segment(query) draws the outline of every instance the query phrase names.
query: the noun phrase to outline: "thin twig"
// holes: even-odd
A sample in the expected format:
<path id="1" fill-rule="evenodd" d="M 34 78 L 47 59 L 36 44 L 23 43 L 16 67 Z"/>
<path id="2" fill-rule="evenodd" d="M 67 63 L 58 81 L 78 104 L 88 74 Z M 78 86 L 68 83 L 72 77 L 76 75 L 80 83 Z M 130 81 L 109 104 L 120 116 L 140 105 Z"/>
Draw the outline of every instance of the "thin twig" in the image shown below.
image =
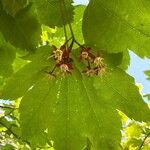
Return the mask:
<path id="1" fill-rule="evenodd" d="M 70 32 L 73 40 L 73 44 L 75 42 L 77 45 L 82 48 L 85 49 L 85 47 L 82 45 L 80 43 L 76 41 L 75 37 L 71 23 L 69 22 L 69 17 L 68 14 L 69 13 L 67 9 L 67 8 L 64 0 L 62 0 L 62 4 L 63 4 L 64 10 L 65 12 L 63 13 L 63 9 L 61 8 L 61 11 L 62 11 L 62 17 L 66 22 L 67 23 L 68 22 L 68 26 L 69 26 Z M 66 31 L 64 30 L 65 34 L 67 34 Z M 61 7 L 61 2 L 60 2 L 60 7 Z M 65 20 L 65 17 L 66 17 L 66 20 Z M 64 15 L 63 15 L 64 14 Z M 65 24 L 64 25 L 65 25 Z M 67 40 L 66 40 L 67 41 Z"/>
<path id="2" fill-rule="evenodd" d="M 6 128 L 16 139 L 20 140 L 25 143 L 28 144 L 31 148 L 31 145 L 28 141 L 24 140 L 16 134 L 11 130 L 11 127 L 7 127 L 7 125 L 6 125 L 2 122 L 0 120 L 0 124 Z M 9 113 L 0 118 L 0 119 L 4 118 L 12 113 L 14 110 L 12 109 Z M 17 107 L 16 109 L 18 109 Z"/>
<path id="3" fill-rule="evenodd" d="M 87 59 L 88 63 L 88 68 L 91 69 L 91 66 L 89 61 Z"/>
<path id="4" fill-rule="evenodd" d="M 150 135 L 150 131 L 145 137 L 141 144 L 139 148 L 139 150 L 141 150 L 144 145 L 144 144 L 146 140 Z"/>
<path id="5" fill-rule="evenodd" d="M 79 47 L 80 47 L 84 49 L 85 49 L 85 47 L 79 43 L 75 38 L 74 41 Z"/>
<path id="6" fill-rule="evenodd" d="M 74 34 L 71 23 L 67 24 L 69 25 L 69 27 L 71 34 L 74 40 L 75 38 Z"/>
<path id="7" fill-rule="evenodd" d="M 62 0 L 64 7 L 64 8 L 66 12 L 66 19 L 67 17 L 66 23 L 68 21 L 69 28 L 72 36 L 73 38 L 74 40 L 75 38 L 74 34 L 71 23 L 69 22 L 69 18 L 68 13 L 69 13 L 66 7 L 65 1 L 63 0 Z"/>
<path id="8" fill-rule="evenodd" d="M 67 32 L 66 25 L 64 25 L 64 29 L 65 39 L 66 42 L 68 39 Z"/>
<path id="9" fill-rule="evenodd" d="M 31 145 L 28 141 L 24 140 L 19 136 L 13 132 L 10 128 L 5 125 L 4 123 L 0 122 L 0 124 L 6 128 L 16 139 L 20 140 L 25 143 L 29 145 L 31 148 Z"/>
<path id="10" fill-rule="evenodd" d="M 66 23 L 65 16 L 65 12 L 63 10 L 63 3 L 61 3 L 61 0 L 60 1 L 60 8 L 62 19 L 64 32 L 65 37 L 65 41 L 69 40 L 68 39 L 66 25 L 65 26 Z M 67 44 L 67 46 L 68 46 L 68 45 Z"/>
<path id="11" fill-rule="evenodd" d="M 69 52 L 71 52 L 72 49 L 74 44 L 74 40 L 73 38 L 69 48 Z"/>
<path id="12" fill-rule="evenodd" d="M 64 45 L 66 45 L 72 38 L 71 36 L 69 39 L 65 41 Z"/>
<path id="13" fill-rule="evenodd" d="M 0 104 L 0 108 L 7 109 L 18 109 L 18 108 L 11 106 L 1 106 Z"/>
<path id="14" fill-rule="evenodd" d="M 17 137 L 15 138 L 19 139 L 18 135 L 16 134 L 8 127 L 2 122 L 0 122 L 0 124 L 6 128 L 7 128 L 8 131 L 13 135 L 15 136 L 13 137 Z"/>

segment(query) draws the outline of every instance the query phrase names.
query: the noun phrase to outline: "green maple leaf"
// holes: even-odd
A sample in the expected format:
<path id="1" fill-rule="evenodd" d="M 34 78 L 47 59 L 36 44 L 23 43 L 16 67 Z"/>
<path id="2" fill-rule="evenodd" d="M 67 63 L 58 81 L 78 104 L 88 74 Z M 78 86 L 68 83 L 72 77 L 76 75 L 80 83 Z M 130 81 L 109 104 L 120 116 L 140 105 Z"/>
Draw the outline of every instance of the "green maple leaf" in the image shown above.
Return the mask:
<path id="1" fill-rule="evenodd" d="M 138 93 L 138 89 L 133 85 L 131 78 L 120 70 L 116 70 L 105 80 L 99 78 L 95 79 L 82 76 L 79 74 L 70 76 L 70 77 L 54 79 L 54 80 L 49 79 L 45 76 L 40 80 L 37 83 L 33 88 L 33 89 L 26 93 L 22 100 L 20 109 L 21 119 L 22 133 L 24 138 L 30 140 L 33 145 L 38 143 L 42 145 L 45 139 L 44 135 L 44 131 L 48 129 L 48 138 L 54 140 L 54 146 L 56 150 L 69 149 L 75 150 L 78 149 L 82 149 L 87 146 L 86 139 L 88 138 L 91 142 L 95 150 L 96 149 L 115 149 L 118 147 L 121 136 L 120 134 L 121 124 L 120 119 L 117 113 L 117 109 L 118 109 L 126 113 L 129 117 L 138 120 L 149 121 L 149 110 Z M 119 85 L 117 82 L 119 76 Z"/>
<path id="2" fill-rule="evenodd" d="M 12 0 L 14 1 L 7 0 L 3 0 L 1 1 L 3 5 L 3 6 L 7 13 L 13 16 L 15 16 L 17 12 L 18 12 L 22 9 L 26 7 L 24 6 L 27 6 L 27 0 Z"/>
<path id="3" fill-rule="evenodd" d="M 57 150 L 87 150 L 91 149 L 96 150 L 114 150 L 119 149 L 119 145 L 121 138 L 121 120 L 118 114 L 118 110 L 126 114 L 129 118 L 141 121 L 150 121 L 150 111 L 147 105 L 143 100 L 138 89 L 135 85 L 134 79 L 116 66 L 120 64 L 120 59 L 123 53 L 124 55 L 124 62 L 120 67 L 126 69 L 127 65 L 128 55 L 126 50 L 131 41 L 128 41 L 125 35 L 121 39 L 119 33 L 117 33 L 119 39 L 117 44 L 114 44 L 114 39 L 105 42 L 105 35 L 100 39 L 99 21 L 97 13 L 103 16 L 104 21 L 106 19 L 108 14 L 105 17 L 105 13 L 98 13 L 101 12 L 105 12 L 105 9 L 99 9 L 93 10 L 94 7 L 98 8 L 103 0 L 97 1 L 91 0 L 90 4 L 86 10 L 83 23 L 84 36 L 87 43 L 100 49 L 105 50 L 110 53 L 114 52 L 118 54 L 110 54 L 104 53 L 104 59 L 106 59 L 107 67 L 105 75 L 103 76 L 88 77 L 81 73 L 83 64 L 77 61 L 77 50 L 73 50 L 75 54 L 74 59 L 74 68 L 71 74 L 64 76 L 60 73 L 55 78 L 50 76 L 46 71 L 51 71 L 55 64 L 53 59 L 48 59 L 52 52 L 51 46 L 44 46 L 36 49 L 36 53 L 31 53 L 23 58 L 31 61 L 15 73 L 7 80 L 3 89 L 0 95 L 0 98 L 14 100 L 21 97 L 21 102 L 19 110 L 20 114 L 20 125 L 23 139 L 30 142 L 32 147 L 42 146 L 49 141 L 54 141 L 53 147 Z M 0 29 L 8 40 L 15 45 L 19 47 L 28 48 L 34 47 L 38 44 L 36 39 L 36 44 L 31 41 L 24 44 L 22 41 L 26 41 L 25 39 L 32 36 L 29 35 L 22 40 L 18 38 L 18 37 L 22 37 L 22 33 L 17 36 L 18 39 L 18 44 L 13 38 L 10 26 L 14 24 L 12 32 L 16 33 L 21 18 L 21 24 L 26 30 L 19 29 L 24 33 L 28 33 L 30 28 L 23 25 L 30 20 L 25 14 L 22 21 L 22 14 L 18 14 L 15 19 L 7 14 L 2 8 L 0 3 L 0 20 L 1 18 L 5 21 L 0 23 Z M 62 22 L 61 15 L 58 8 L 59 1 L 37 1 L 32 1 L 36 7 L 37 15 L 41 23 L 54 27 L 56 25 L 60 26 L 71 21 L 72 14 L 72 8 L 71 3 L 68 3 L 67 7 L 70 11 L 70 18 L 67 18 L 66 22 Z M 86 15 L 89 15 L 90 25 L 86 24 L 87 34 L 85 29 Z M 148 52 L 146 51 L 143 55 L 143 52 L 139 51 L 139 56 L 147 56 Z M 93 9 L 91 15 L 94 11 L 93 20 L 89 13 L 89 9 Z M 6 31 L 9 18 L 11 21 L 9 28 L 8 26 L 9 31 Z M 76 12 L 83 12 L 83 9 L 78 8 Z M 22 13 L 30 10 L 30 7 L 23 10 Z M 123 39 L 129 43 L 127 43 L 122 45 Z M 130 28 L 129 33 L 135 33 Z M 101 8 L 108 8 L 109 4 Z M 0 37 L 0 46 L 3 42 Z M 146 39 L 143 37 L 140 44 Z M 98 22 L 94 22 L 94 16 Z M 44 10 L 47 8 L 54 11 Z M 117 19 L 112 17 L 110 12 L 110 18 Z M 95 26 L 90 26 L 93 22 Z M 77 30 L 77 25 L 73 27 Z M 107 39 L 111 35 L 108 33 Z M 135 35 L 134 40 L 138 39 Z M 124 30 L 123 34 L 127 31 L 123 28 Z M 10 32 L 10 38 L 8 35 L 6 35 Z M 110 4 L 113 6 L 114 2 Z M 112 36 L 115 32 L 114 29 Z M 147 31 L 144 30 L 142 33 Z M 107 23 L 101 24 L 104 25 Z"/>
<path id="4" fill-rule="evenodd" d="M 33 49 L 37 46 L 41 39 L 40 37 L 41 31 L 41 26 L 38 21 L 33 12 L 32 7 L 31 5 L 30 5 L 14 17 L 11 16 L 5 12 L 0 1 L 0 20 L 3 20 L 1 21 L 0 22 L 0 32 L 2 32 L 6 40 L 8 41 L 13 45 L 24 50 L 25 49 L 29 50 Z"/>
<path id="5" fill-rule="evenodd" d="M 150 57 L 150 53 L 149 49 L 150 45 L 150 30 L 149 26 L 150 22 L 149 15 L 150 17 L 150 11 L 148 6 L 150 5 L 150 1 L 144 0 L 134 0 L 136 1 L 124 0 L 120 1 L 114 0 L 115 1 L 109 0 L 91 0 L 88 6 L 85 11 L 83 21 L 83 30 L 84 38 L 87 44 L 93 45 L 98 47 L 108 52 L 115 52 L 127 51 L 128 49 L 132 50 L 141 57 L 145 56 Z"/>
<path id="6" fill-rule="evenodd" d="M 48 66 L 47 62 L 47 58 L 51 51 L 51 48 L 48 46 L 43 47 L 39 48 L 40 53 L 37 52 L 36 55 L 33 56 L 33 54 L 29 55 L 28 58 L 31 62 L 26 65 L 20 69 L 16 73 L 15 72 L 7 82 L 5 87 L 4 87 L 2 95 L 3 99 L 9 99 L 14 100 L 24 95 L 27 90 L 34 85 L 37 80 L 38 80 L 41 75 L 41 73 L 46 66 Z M 12 89 L 13 87 L 13 91 Z"/>
<path id="7" fill-rule="evenodd" d="M 150 70 L 148 70 L 144 72 L 146 74 L 147 78 L 147 80 L 150 80 Z M 143 97 L 147 97 L 150 101 L 150 94 L 147 94 Z"/>
<path id="8" fill-rule="evenodd" d="M 118 129 L 121 127 L 119 116 L 117 115 L 117 111 L 113 110 L 110 106 L 105 104 L 101 108 L 103 101 L 98 101 L 98 100 L 93 90 L 88 93 L 90 89 L 87 87 L 82 79 L 79 79 L 74 76 L 72 76 L 65 79 L 61 78 L 57 80 L 50 80 L 45 77 L 38 82 L 35 86 L 22 100 L 20 111 L 21 115 L 21 123 L 23 131 L 23 137 L 31 140 L 32 144 L 37 144 L 37 140 L 41 145 L 43 140 L 44 130 L 48 129 L 48 138 L 55 141 L 54 147 L 59 150 L 64 149 L 69 150 L 82 149 L 86 147 L 86 139 L 89 138 L 93 145 L 95 149 L 102 148 L 111 148 L 116 147 L 120 140 L 120 133 Z M 108 129 L 108 124 L 116 124 L 113 127 Z M 91 84 L 89 80 L 86 79 L 86 83 Z M 34 100 L 37 95 L 38 97 L 37 101 Z M 36 110 L 36 116 L 32 117 Z M 112 137 L 107 137 L 109 133 Z M 26 122 L 23 118 L 27 118 Z M 111 117 L 114 119 L 107 119 Z M 29 132 L 26 131 L 30 128 Z M 44 116 L 47 119 L 43 119 Z M 30 132 L 30 137 L 28 136 Z M 34 125 L 34 129 L 32 128 Z M 26 100 L 29 99 L 29 101 Z M 30 124 L 27 123 L 30 122 Z"/>
<path id="9" fill-rule="evenodd" d="M 150 80 L 150 70 L 146 70 L 148 71 L 145 71 L 146 77 L 147 75 L 147 80 Z"/>
<path id="10" fill-rule="evenodd" d="M 134 80 L 122 70 L 116 68 L 116 69 L 108 71 L 102 78 L 98 77 L 88 77 L 80 73 L 80 63 L 76 62 L 72 75 L 63 76 L 59 75 L 55 78 L 49 78 L 45 70 L 48 65 L 48 62 L 44 63 L 51 51 L 49 47 L 42 47 L 38 49 L 37 53 L 29 57 L 32 62 L 28 64 L 9 80 L 3 90 L 1 98 L 14 99 L 22 97 L 20 108 L 20 116 L 22 135 L 23 139 L 30 141 L 33 147 L 39 145 L 44 145 L 49 140 L 53 140 L 56 150 L 78 150 L 90 147 L 96 150 L 104 149 L 103 150 L 117 149 L 119 146 L 121 135 L 120 131 L 121 129 L 121 121 L 117 111 L 120 110 L 125 113 L 129 117 L 141 121 L 149 121 L 149 117 L 150 111 L 142 99 L 137 87 L 134 84 Z M 23 69 L 27 67 L 32 68 L 29 72 Z M 52 68 L 54 61 L 50 62 Z M 38 67 L 34 69 L 33 64 Z M 39 71 L 41 75 L 37 75 Z M 27 72 L 30 73 L 28 76 Z M 91 144 L 89 145 L 89 140 Z"/>
<path id="11" fill-rule="evenodd" d="M 12 64 L 16 56 L 15 57 L 16 53 L 15 55 L 16 50 L 10 43 L 6 42 L 4 38 L 0 32 L 0 76 L 4 76 L 7 77 L 11 75 L 13 71 Z"/>
<path id="12" fill-rule="evenodd" d="M 36 9 L 37 15 L 41 23 L 51 27 L 59 26 L 59 27 L 64 25 L 73 21 L 73 11 L 72 0 L 42 0 L 31 0 L 34 4 Z M 65 3 L 65 7 L 64 5 Z"/>

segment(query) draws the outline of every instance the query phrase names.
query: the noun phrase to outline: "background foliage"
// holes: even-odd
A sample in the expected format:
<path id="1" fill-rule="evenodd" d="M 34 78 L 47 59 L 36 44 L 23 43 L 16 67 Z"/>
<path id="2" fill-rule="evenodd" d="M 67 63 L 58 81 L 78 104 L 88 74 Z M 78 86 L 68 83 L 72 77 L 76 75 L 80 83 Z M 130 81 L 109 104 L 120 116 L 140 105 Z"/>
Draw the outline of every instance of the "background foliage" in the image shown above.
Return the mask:
<path id="1" fill-rule="evenodd" d="M 119 1 L 90 0 L 88 6 L 81 5 L 75 6 L 72 0 L 15 0 L 11 1 L 5 0 L 0 0 L 0 99 L 0 149 L 5 150 L 17 149 L 26 150 L 30 149 L 71 150 L 141 150 L 150 150 L 150 141 L 149 137 L 150 131 L 149 125 L 150 117 L 149 101 L 146 98 L 150 99 L 150 94 L 142 95 L 140 92 L 140 87 L 136 85 L 133 77 L 126 73 L 126 71 L 130 63 L 129 49 L 142 58 L 150 56 L 149 46 L 150 22 L 149 0 L 137 0 L 133 1 L 125 0 Z M 59 48 L 71 37 L 71 43 L 69 39 L 66 43 L 72 46 L 68 62 L 74 69 L 70 68 L 69 73 L 65 73 L 52 57 L 54 53 L 54 45 Z M 100 58 L 105 62 L 98 62 L 104 67 L 100 70 L 99 75 L 92 74 L 88 75 L 86 61 L 80 59 L 83 50 L 91 48 L 91 50 L 88 54 L 95 58 Z M 57 64 L 54 77 L 50 72 L 53 68 Z M 149 77 L 146 79 L 150 80 L 150 70 L 144 72 Z M 90 62 L 93 68 L 94 63 Z"/>

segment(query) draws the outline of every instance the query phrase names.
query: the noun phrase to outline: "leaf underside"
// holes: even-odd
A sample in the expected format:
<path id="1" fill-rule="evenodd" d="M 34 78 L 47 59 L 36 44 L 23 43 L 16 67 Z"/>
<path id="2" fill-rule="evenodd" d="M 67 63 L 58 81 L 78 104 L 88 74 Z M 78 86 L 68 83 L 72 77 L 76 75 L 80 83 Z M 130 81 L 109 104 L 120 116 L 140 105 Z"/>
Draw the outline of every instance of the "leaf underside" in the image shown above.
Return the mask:
<path id="1" fill-rule="evenodd" d="M 0 21 L 0 44 L 0 76 L 8 76 L 13 72 L 12 64 L 15 58 L 15 54 L 17 50 L 15 47 L 25 50 L 36 50 L 23 58 L 30 61 L 16 72 L 7 80 L 3 89 L 0 93 L 0 98 L 7 100 L 15 100 L 21 97 L 21 103 L 19 108 L 20 118 L 21 136 L 25 141 L 29 141 L 32 147 L 43 146 L 49 141 L 54 141 L 53 145 L 56 150 L 118 150 L 121 139 L 121 131 L 122 126 L 120 117 L 118 111 L 125 113 L 129 118 L 141 121 L 150 121 L 150 110 L 147 105 L 143 100 L 133 78 L 129 76 L 126 72 L 119 68 L 126 69 L 129 63 L 129 54 L 127 49 L 131 49 L 141 57 L 150 56 L 149 47 L 150 22 L 149 17 L 150 10 L 148 8 L 149 2 L 145 0 L 137 0 L 133 2 L 121 1 L 117 1 L 91 0 L 85 11 L 83 19 L 83 35 L 85 40 L 85 44 L 91 45 L 95 53 L 102 52 L 106 65 L 106 73 L 102 76 L 98 76 L 88 77 L 82 73 L 84 64 L 78 60 L 79 49 L 73 49 L 73 70 L 71 74 L 63 75 L 57 67 L 58 74 L 55 78 L 46 73 L 52 70 L 56 62 L 52 59 L 48 59 L 52 54 L 53 49 L 49 46 L 43 46 L 39 47 L 41 32 L 41 23 L 50 27 L 61 27 L 66 24 L 72 22 L 74 13 L 76 13 L 72 27 L 79 42 L 84 43 L 81 30 L 82 16 L 85 6 L 77 6 L 73 12 L 72 0 L 65 0 L 66 9 L 61 0 L 30 0 L 31 4 L 27 5 L 26 0 L 22 0 L 13 5 L 6 0 L 2 2 L 0 0 Z M 54 40 L 58 37 L 63 36 L 62 31 L 55 34 Z M 64 20 L 62 14 L 67 15 Z"/>
<path id="2" fill-rule="evenodd" d="M 85 11 L 84 15 L 83 24 L 83 33 L 85 41 L 88 44 L 93 45 L 108 52 L 119 52 L 123 51 L 132 50 L 141 57 L 150 57 L 150 53 L 149 49 L 150 45 L 150 20 L 149 18 L 150 14 L 150 10 L 148 6 L 150 5 L 150 2 L 146 0 L 137 0 L 133 1 L 127 0 L 117 1 L 107 0 L 109 1 L 101 0 L 91 0 L 88 6 Z"/>
<path id="3" fill-rule="evenodd" d="M 33 147 L 39 145 L 44 145 L 48 139 L 54 141 L 54 147 L 58 150 L 79 150 L 86 149 L 88 145 L 87 141 L 90 141 L 91 145 L 94 150 L 103 150 L 118 149 L 121 137 L 121 121 L 119 116 L 117 110 L 124 112 L 129 117 L 141 121 L 149 121 L 150 111 L 142 99 L 137 88 L 134 84 L 134 80 L 122 70 L 116 69 L 109 71 L 102 77 L 88 77 L 80 73 L 80 64 L 76 63 L 75 69 L 72 73 L 72 75 L 63 76 L 60 74 L 55 78 L 51 78 L 46 74 L 45 69 L 48 65 L 44 60 L 46 61 L 51 48 L 46 46 L 38 49 L 38 50 L 34 57 L 29 58 L 33 61 L 25 66 L 14 75 L 12 77 L 5 85 L 1 98 L 10 99 L 15 99 L 19 97 L 22 97 L 20 108 L 20 117 L 22 134 L 23 138 L 30 141 Z"/>
<path id="4" fill-rule="evenodd" d="M 15 16 L 18 12 L 27 6 L 27 0 L 12 0 L 14 1 L 6 0 L 2 0 L 2 2 L 3 6 L 7 13 L 11 15 L 11 16 Z"/>
<path id="5" fill-rule="evenodd" d="M 23 50 L 31 50 L 35 48 L 38 44 L 40 42 L 41 26 L 38 21 L 33 12 L 32 7 L 31 5 L 24 9 L 17 15 L 14 17 L 13 17 L 6 13 L 6 12 L 3 8 L 0 0 L 0 20 L 3 20 L 1 21 L 0 22 L 0 32 L 2 32 L 2 33 L 7 41 L 8 41 L 13 45 L 18 48 L 20 48 Z"/>
<path id="6" fill-rule="evenodd" d="M 16 50 L 10 43 L 6 42 L 2 34 L 0 32 L 0 76 L 4 76 L 7 77 L 13 73 L 13 71 L 12 64 L 15 58 L 15 52 Z"/>
<path id="7" fill-rule="evenodd" d="M 54 28 L 55 26 L 59 26 L 60 27 L 68 23 L 71 23 L 73 20 L 73 11 L 74 7 L 72 5 L 72 0 L 40 0 L 31 0 L 35 6 L 35 7 L 39 20 L 41 23 Z"/>

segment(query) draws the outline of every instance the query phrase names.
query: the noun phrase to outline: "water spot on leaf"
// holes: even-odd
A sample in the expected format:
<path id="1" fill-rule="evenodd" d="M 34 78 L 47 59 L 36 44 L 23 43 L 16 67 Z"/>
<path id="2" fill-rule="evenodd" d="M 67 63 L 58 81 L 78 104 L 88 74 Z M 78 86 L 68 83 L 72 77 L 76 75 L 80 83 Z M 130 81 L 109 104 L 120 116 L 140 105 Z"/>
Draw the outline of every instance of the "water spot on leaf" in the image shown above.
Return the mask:
<path id="1" fill-rule="evenodd" d="M 57 112 L 56 111 L 56 108 L 53 108 L 53 113 Z"/>
<path id="2" fill-rule="evenodd" d="M 61 98 L 60 97 L 60 91 L 58 91 L 57 95 L 57 99 Z"/>
<path id="3" fill-rule="evenodd" d="M 43 131 L 46 133 L 48 133 L 48 128 Z"/>

